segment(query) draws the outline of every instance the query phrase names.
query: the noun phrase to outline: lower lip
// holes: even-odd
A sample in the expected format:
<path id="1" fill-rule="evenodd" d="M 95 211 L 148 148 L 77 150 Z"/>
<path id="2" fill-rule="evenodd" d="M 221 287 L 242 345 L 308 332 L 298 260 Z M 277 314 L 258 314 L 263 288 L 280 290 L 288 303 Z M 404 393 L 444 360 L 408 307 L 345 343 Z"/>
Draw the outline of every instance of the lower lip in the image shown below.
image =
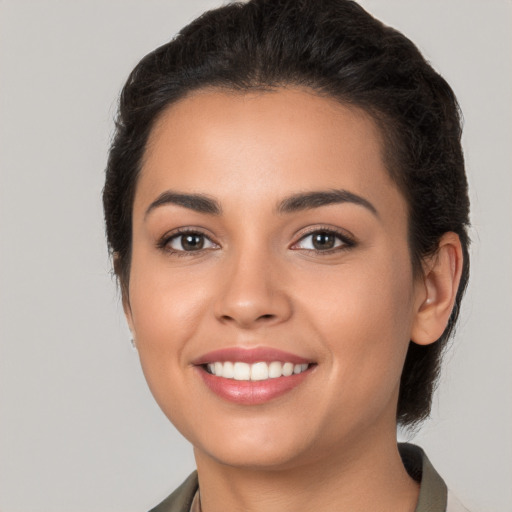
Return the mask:
<path id="1" fill-rule="evenodd" d="M 310 369 L 299 374 L 295 374 L 287 377 L 281 377 L 269 379 L 261 381 L 241 381 L 215 376 L 209 373 L 202 367 L 197 367 L 200 374 L 207 387 L 217 395 L 225 400 L 238 404 L 249 405 L 256 405 L 265 403 L 283 395 L 295 388 L 305 379 L 310 375 Z"/>

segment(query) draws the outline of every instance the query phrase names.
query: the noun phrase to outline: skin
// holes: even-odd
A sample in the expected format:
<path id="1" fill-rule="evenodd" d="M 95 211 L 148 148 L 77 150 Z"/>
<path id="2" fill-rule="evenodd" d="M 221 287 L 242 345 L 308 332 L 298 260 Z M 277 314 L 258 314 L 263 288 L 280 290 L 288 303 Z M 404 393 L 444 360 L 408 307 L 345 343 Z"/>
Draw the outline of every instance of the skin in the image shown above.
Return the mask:
<path id="1" fill-rule="evenodd" d="M 448 319 L 457 288 L 462 258 L 457 235 L 446 233 L 436 256 L 424 262 L 424 273 L 414 276 L 407 239 L 407 204 L 384 166 L 380 133 L 369 115 L 303 89 L 287 88 L 268 92 L 234 93 L 215 90 L 199 91 L 169 107 L 155 125 L 149 140 L 135 196 L 133 215 L 133 248 L 129 284 L 123 301 L 128 321 L 135 336 L 142 367 L 152 393 L 165 414 L 194 446 L 200 482 L 202 511 L 239 510 L 414 511 L 419 487 L 405 473 L 396 446 L 396 409 L 400 376 L 409 341 L 432 343 L 440 336 Z M 238 405 L 222 399 L 206 388 L 192 361 L 209 351 L 231 347 L 273 347 L 311 360 L 317 364 L 300 386 L 278 398 L 259 405 Z M 275 205 L 293 194 L 342 188 L 367 200 L 376 211 L 351 201 L 281 214 Z M 190 194 L 204 194 L 220 203 L 222 214 L 214 215 L 167 203 L 147 210 L 162 193 L 170 190 Z M 351 237 L 353 245 L 339 240 L 334 251 L 313 251 L 308 232 L 329 229 Z M 186 228 L 205 234 L 205 247 L 198 251 L 184 251 L 175 230 Z"/>

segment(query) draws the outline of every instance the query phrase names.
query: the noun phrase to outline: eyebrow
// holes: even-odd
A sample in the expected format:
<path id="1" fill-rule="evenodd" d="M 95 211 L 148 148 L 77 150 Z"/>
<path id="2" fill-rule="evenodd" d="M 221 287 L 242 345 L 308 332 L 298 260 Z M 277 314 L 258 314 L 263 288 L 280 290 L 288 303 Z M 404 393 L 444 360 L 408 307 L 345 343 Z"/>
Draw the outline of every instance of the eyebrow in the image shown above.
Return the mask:
<path id="1" fill-rule="evenodd" d="M 371 202 L 360 196 L 346 190 L 340 189 L 332 189 L 325 191 L 315 191 L 295 194 L 282 200 L 277 207 L 278 213 L 289 213 L 322 207 L 333 204 L 350 203 L 362 206 L 369 210 L 369 211 L 378 217 L 378 212 Z M 204 194 L 188 194 L 169 190 L 162 193 L 150 204 L 145 213 L 145 217 L 152 211 L 157 208 L 168 204 L 172 204 L 187 208 L 200 213 L 218 216 L 222 214 L 222 209 L 220 203 L 216 200 Z"/>
<path id="2" fill-rule="evenodd" d="M 145 213 L 145 218 L 153 210 L 161 206 L 172 204 L 187 208 L 200 213 L 214 215 L 219 215 L 222 213 L 222 209 L 218 201 L 203 194 L 193 194 L 181 193 L 173 191 L 165 191 L 154 201 L 150 204 Z"/>
<path id="3" fill-rule="evenodd" d="M 366 199 L 349 191 L 341 189 L 332 189 L 325 191 L 315 191 L 296 194 L 289 197 L 280 202 L 277 209 L 278 213 L 289 213 L 317 208 L 333 204 L 348 203 L 356 204 L 365 208 L 378 217 L 378 212 L 374 205 Z"/>

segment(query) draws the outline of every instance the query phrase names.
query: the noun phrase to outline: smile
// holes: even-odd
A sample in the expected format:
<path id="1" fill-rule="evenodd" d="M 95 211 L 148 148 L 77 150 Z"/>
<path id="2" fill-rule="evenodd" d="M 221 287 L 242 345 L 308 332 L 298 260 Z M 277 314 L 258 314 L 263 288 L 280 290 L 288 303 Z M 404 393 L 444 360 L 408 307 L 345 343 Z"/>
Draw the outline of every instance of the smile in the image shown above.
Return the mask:
<path id="1" fill-rule="evenodd" d="M 266 403 L 290 392 L 298 387 L 313 374 L 317 366 L 316 362 L 298 355 L 268 347 L 259 347 L 250 349 L 239 347 L 230 347 L 205 354 L 196 359 L 192 363 L 202 381 L 211 392 L 226 401 L 240 405 L 257 405 Z"/>
<path id="2" fill-rule="evenodd" d="M 310 365 L 308 363 L 296 364 L 289 362 L 271 361 L 273 362 L 257 362 L 253 364 L 249 364 L 244 362 L 232 362 L 228 361 L 224 362 L 207 363 L 206 368 L 209 373 L 218 377 L 240 381 L 262 381 L 300 374 L 308 369 Z"/>

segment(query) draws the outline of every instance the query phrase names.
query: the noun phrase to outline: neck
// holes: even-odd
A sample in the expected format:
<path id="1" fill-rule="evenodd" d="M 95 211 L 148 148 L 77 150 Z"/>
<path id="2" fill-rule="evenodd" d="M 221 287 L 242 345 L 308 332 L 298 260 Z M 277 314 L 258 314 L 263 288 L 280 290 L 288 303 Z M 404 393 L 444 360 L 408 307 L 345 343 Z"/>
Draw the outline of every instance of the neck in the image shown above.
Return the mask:
<path id="1" fill-rule="evenodd" d="M 288 467 L 270 468 L 243 468 L 224 465 L 200 450 L 195 450 L 200 486 L 202 512 L 218 512 L 226 510 L 242 510 L 248 512 L 281 512 L 285 510 L 304 511 L 317 510 L 337 512 L 347 510 L 354 512 L 379 511 L 414 512 L 420 487 L 408 475 L 401 461 L 394 430 L 391 437 L 374 431 L 370 442 L 353 441 L 340 450 L 331 450 L 328 456 L 306 458 L 305 462 Z"/>

